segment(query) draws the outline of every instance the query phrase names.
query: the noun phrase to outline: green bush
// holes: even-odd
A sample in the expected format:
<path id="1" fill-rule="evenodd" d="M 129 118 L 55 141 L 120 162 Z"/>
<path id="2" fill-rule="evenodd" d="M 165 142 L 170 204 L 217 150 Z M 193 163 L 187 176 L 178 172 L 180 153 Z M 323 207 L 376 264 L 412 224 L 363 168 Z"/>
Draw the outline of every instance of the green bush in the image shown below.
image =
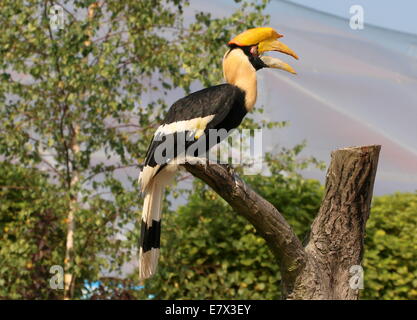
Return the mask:
<path id="1" fill-rule="evenodd" d="M 0 295 L 0 299 L 55 299 L 60 298 L 62 291 L 50 289 L 49 280 L 53 275 L 49 271 L 50 266 L 62 264 L 64 254 L 65 242 L 64 221 L 65 205 L 61 202 L 62 196 L 47 181 L 46 177 L 37 170 L 26 169 L 4 162 L 0 164 Z"/>
<path id="2" fill-rule="evenodd" d="M 417 299 L 417 193 L 397 193 L 392 195 L 377 197 L 372 206 L 370 218 L 367 225 L 367 235 L 365 241 L 364 278 L 364 283 L 365 289 L 362 295 L 363 299 Z"/>

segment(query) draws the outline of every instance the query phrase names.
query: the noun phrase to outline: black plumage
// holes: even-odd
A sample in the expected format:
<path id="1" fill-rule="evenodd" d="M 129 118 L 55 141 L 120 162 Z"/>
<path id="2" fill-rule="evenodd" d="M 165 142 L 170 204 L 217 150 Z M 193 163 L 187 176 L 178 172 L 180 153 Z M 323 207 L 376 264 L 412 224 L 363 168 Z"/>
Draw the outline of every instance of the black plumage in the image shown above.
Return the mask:
<path id="1" fill-rule="evenodd" d="M 160 248 L 160 239 L 161 225 L 161 221 L 152 220 L 152 225 L 147 227 L 146 223 L 142 223 L 141 228 L 141 236 L 140 234 L 141 242 L 141 246 L 144 252 L 150 251 L 153 248 Z"/>
<path id="2" fill-rule="evenodd" d="M 196 152 L 204 148 L 204 152 L 208 150 L 216 144 L 220 142 L 221 138 L 211 141 L 209 131 L 211 129 L 224 129 L 229 132 L 230 130 L 239 126 L 247 112 L 245 105 L 245 94 L 242 90 L 235 86 L 230 84 L 222 84 L 195 92 L 179 100 L 172 105 L 161 125 L 168 125 L 176 122 L 192 120 L 198 118 L 204 118 L 208 116 L 213 116 L 212 120 L 208 122 L 203 134 L 199 139 L 195 139 L 194 132 L 183 128 L 176 128 L 183 130 L 165 134 L 155 134 L 146 154 L 145 166 L 153 167 L 160 165 L 156 175 L 166 166 L 166 163 L 161 163 L 155 160 L 155 152 L 158 147 L 168 139 L 174 143 L 165 150 L 170 156 L 170 160 L 181 154 L 181 151 L 188 150 L 192 145 Z M 140 245 L 144 253 L 160 246 L 160 221 L 152 220 L 152 225 L 148 226 L 146 222 L 142 221 L 141 241 Z M 201 154 L 191 154 L 187 153 L 188 156 L 204 156 Z M 201 148 L 196 144 L 204 143 Z"/>
<path id="3" fill-rule="evenodd" d="M 228 131 L 239 126 L 247 111 L 245 107 L 245 94 L 242 90 L 235 86 L 230 84 L 223 84 L 203 89 L 193 93 L 179 100 L 172 105 L 160 126 L 170 124 L 177 122 L 190 120 L 214 115 L 213 119 L 208 123 L 204 131 L 204 135 L 199 139 L 206 139 L 206 150 L 210 149 L 213 145 L 208 142 L 208 133 L 210 129 L 224 129 Z M 149 166 L 154 167 L 158 164 L 163 167 L 165 163 L 157 163 L 154 157 L 155 151 L 157 147 L 173 136 L 171 141 L 176 141 L 171 150 L 166 150 L 175 156 L 174 157 L 178 155 L 178 150 L 182 150 L 176 145 L 178 140 L 185 140 L 185 149 L 189 148 L 191 144 L 196 143 L 196 138 L 189 141 L 185 139 L 178 139 L 178 132 L 174 132 L 160 136 L 155 135 L 147 151 L 145 162 L 145 166 Z M 180 133 L 186 136 L 193 133 L 189 130 L 185 130 Z"/>

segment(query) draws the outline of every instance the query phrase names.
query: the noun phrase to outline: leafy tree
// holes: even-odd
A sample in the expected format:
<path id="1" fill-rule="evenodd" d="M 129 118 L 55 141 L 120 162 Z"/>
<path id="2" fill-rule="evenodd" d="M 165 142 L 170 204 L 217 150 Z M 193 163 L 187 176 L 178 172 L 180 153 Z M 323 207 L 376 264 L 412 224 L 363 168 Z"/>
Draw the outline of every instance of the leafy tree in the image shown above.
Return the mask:
<path id="1" fill-rule="evenodd" d="M 370 218 L 367 225 L 367 236 L 365 240 L 366 249 L 364 263 L 364 290 L 362 298 L 367 299 L 417 299 L 417 193 L 397 193 L 392 195 L 377 197 L 373 204 Z"/>
<path id="2" fill-rule="evenodd" d="M 0 196 L 1 200 L 0 215 L 0 299 L 34 299 L 41 298 L 56 299 L 60 297 L 60 291 L 52 290 L 48 282 L 51 277 L 50 266 L 61 264 L 64 256 L 65 233 L 64 224 L 66 204 L 59 189 L 49 183 L 45 175 L 36 170 L 27 169 L 3 162 L 0 166 Z"/>
<path id="3" fill-rule="evenodd" d="M 65 211 L 66 235 L 65 256 L 61 263 L 65 268 L 66 298 L 82 296 L 81 288 L 86 277 L 93 281 L 98 280 L 103 271 L 120 273 L 122 265 L 136 256 L 138 240 L 140 201 L 135 183 L 138 173 L 135 169 L 143 160 L 153 129 L 167 108 L 166 96 L 176 88 L 189 93 L 192 82 L 197 81 L 206 86 L 221 82 L 221 57 L 226 48 L 224 44 L 234 35 L 248 28 L 265 24 L 267 17 L 261 14 L 267 1 L 242 2 L 240 7 L 230 17 L 214 18 L 207 12 L 197 12 L 191 22 L 184 23 L 184 9 L 189 3 L 181 0 L 125 1 L 112 0 L 101 2 L 75 0 L 51 1 L 3 0 L 0 4 L 0 23 L 4 29 L 0 37 L 0 156 L 8 162 L 16 162 L 27 168 L 37 168 L 43 170 L 60 195 L 58 199 Z M 51 7 L 56 4 L 63 6 L 65 17 L 65 27 L 56 31 L 50 25 Z"/>

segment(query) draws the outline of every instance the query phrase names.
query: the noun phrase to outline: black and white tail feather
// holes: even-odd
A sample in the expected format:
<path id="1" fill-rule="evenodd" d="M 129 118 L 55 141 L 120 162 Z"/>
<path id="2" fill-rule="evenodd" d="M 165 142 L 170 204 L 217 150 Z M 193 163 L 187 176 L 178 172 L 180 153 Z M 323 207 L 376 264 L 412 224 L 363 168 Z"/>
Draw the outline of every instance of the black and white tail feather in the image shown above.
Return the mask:
<path id="1" fill-rule="evenodd" d="M 144 199 L 141 226 L 141 234 L 139 258 L 139 274 L 141 279 L 145 279 L 150 277 L 156 272 L 156 268 L 158 263 L 160 243 L 161 219 L 163 196 L 165 189 L 175 175 L 175 170 L 167 167 L 155 176 L 156 173 L 159 168 L 153 168 L 149 166 L 144 168 L 139 177 L 139 184 L 144 194 Z"/>

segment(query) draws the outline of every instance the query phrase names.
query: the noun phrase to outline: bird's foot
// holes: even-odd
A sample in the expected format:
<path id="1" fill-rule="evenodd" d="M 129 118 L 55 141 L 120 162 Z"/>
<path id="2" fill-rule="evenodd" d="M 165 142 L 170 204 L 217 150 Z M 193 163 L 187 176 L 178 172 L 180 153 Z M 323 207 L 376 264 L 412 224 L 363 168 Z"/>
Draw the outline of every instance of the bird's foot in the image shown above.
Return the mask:
<path id="1" fill-rule="evenodd" d="M 227 163 L 226 165 L 225 163 L 226 170 L 227 170 L 229 174 L 234 175 L 235 173 L 233 166 L 231 164 Z"/>

